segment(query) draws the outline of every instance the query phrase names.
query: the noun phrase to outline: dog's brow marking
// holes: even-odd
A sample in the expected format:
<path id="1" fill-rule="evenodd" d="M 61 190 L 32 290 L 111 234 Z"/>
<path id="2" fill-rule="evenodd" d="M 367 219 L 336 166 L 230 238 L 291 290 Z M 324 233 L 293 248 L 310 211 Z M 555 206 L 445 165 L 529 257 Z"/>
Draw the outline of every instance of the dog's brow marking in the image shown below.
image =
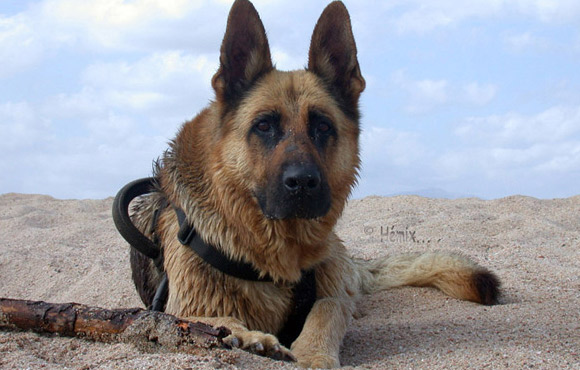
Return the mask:
<path id="1" fill-rule="evenodd" d="M 286 88 L 286 92 L 285 92 L 290 108 L 291 106 L 290 110 L 292 111 L 292 115 L 298 115 L 299 111 L 300 111 L 299 100 L 299 95 L 297 91 L 296 92 L 296 87 L 294 79 L 295 79 L 295 76 L 291 76 L 289 80 L 289 84 Z"/>

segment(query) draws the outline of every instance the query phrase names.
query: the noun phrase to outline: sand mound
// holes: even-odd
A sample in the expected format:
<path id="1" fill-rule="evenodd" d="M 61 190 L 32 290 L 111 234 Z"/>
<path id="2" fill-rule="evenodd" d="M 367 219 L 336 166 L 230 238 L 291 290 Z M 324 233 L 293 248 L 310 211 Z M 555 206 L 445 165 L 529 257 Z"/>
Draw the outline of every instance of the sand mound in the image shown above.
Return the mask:
<path id="1" fill-rule="evenodd" d="M 353 321 L 344 341 L 340 360 L 346 368 L 427 368 L 431 369 L 466 368 L 512 369 L 517 368 L 580 368 L 580 196 L 566 199 L 546 200 L 517 196 L 490 201 L 476 199 L 442 200 L 406 196 L 390 198 L 372 197 L 351 201 L 337 229 L 354 256 L 370 258 L 386 254 L 430 250 L 446 250 L 464 253 L 497 273 L 503 282 L 504 294 L 500 305 L 487 307 L 452 299 L 433 289 L 423 288 L 400 288 L 365 297 L 360 304 L 364 316 Z M 0 296 L 55 302 L 74 302 L 110 308 L 141 306 L 130 279 L 127 246 L 115 230 L 110 213 L 112 200 L 59 200 L 39 195 L 4 194 L 0 198 Z M 68 338 L 50 338 L 30 333 L 0 332 L 0 366 L 4 368 L 204 368 L 294 368 L 291 364 L 280 363 L 238 351 L 213 350 L 202 356 L 175 354 L 143 353 L 128 344 L 103 344 Z"/>

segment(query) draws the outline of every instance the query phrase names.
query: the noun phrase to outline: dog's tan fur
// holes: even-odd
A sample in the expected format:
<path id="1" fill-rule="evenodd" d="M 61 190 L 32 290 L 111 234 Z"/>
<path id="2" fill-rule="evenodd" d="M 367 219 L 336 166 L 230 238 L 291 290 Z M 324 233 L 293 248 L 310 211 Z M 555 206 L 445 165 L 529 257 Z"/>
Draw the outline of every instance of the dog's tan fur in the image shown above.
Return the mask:
<path id="1" fill-rule="evenodd" d="M 347 11 L 341 2 L 333 2 L 326 8 L 316 26 L 311 43 L 308 68 L 302 71 L 282 72 L 273 67 L 264 28 L 253 6 L 246 0 L 237 0 L 231 10 L 220 56 L 220 67 L 212 81 L 217 98 L 192 121 L 185 123 L 159 164 L 160 192 L 141 199 L 134 208 L 134 222 L 146 235 L 150 229 L 152 211 L 160 205 L 162 197 L 184 210 L 188 219 L 204 240 L 218 247 L 233 259 L 249 262 L 262 274 L 274 278 L 272 283 L 246 281 L 224 274 L 209 265 L 176 238 L 179 228 L 176 214 L 170 206 L 162 212 L 156 228 L 163 249 L 164 266 L 169 282 L 169 297 L 165 312 L 230 328 L 232 333 L 227 342 L 262 353 L 287 352 L 278 342 L 275 336 L 283 326 L 292 306 L 292 286 L 300 279 L 302 270 L 314 268 L 316 272 L 317 298 L 300 335 L 292 345 L 290 351 L 300 365 L 311 367 L 339 367 L 339 347 L 360 294 L 396 286 L 435 286 L 453 297 L 489 304 L 496 299 L 498 284 L 493 275 L 466 258 L 454 255 L 434 253 L 398 256 L 377 261 L 362 261 L 351 258 L 333 229 L 355 182 L 359 165 L 359 147 L 358 97 L 365 87 L 356 56 L 356 48 Z M 277 172 L 289 159 L 299 161 L 306 157 L 319 168 L 328 184 L 331 202 L 328 211 L 321 217 L 274 219 L 265 215 L 255 195 L 277 178 Z M 278 112 L 285 136 L 275 148 L 265 149 L 259 139 L 249 134 L 258 115 L 272 111 Z M 309 113 L 313 110 L 320 111 L 333 122 L 335 134 L 323 148 L 314 146 L 308 132 Z M 136 284 L 140 292 L 158 285 L 159 277 L 152 263 L 131 255 Z"/>

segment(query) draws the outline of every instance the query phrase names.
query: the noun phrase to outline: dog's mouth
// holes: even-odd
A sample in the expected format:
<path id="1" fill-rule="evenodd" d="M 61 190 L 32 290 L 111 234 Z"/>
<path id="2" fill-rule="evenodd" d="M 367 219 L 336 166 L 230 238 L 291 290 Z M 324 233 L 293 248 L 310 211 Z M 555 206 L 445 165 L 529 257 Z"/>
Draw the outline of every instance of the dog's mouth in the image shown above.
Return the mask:
<path id="1" fill-rule="evenodd" d="M 301 207 L 294 204 L 287 206 L 280 205 L 271 207 L 265 205 L 261 205 L 262 211 L 265 217 L 271 220 L 285 220 L 294 219 L 319 220 L 327 214 L 330 207 L 330 201 L 328 205 L 312 207 Z"/>
<path id="2" fill-rule="evenodd" d="M 265 217 L 271 220 L 306 219 L 311 220 L 319 219 L 325 216 L 330 209 L 331 201 L 328 192 L 322 192 L 315 197 L 306 195 L 299 193 L 290 193 L 283 196 L 273 196 L 267 192 L 261 192 L 256 195 L 259 205 Z"/>

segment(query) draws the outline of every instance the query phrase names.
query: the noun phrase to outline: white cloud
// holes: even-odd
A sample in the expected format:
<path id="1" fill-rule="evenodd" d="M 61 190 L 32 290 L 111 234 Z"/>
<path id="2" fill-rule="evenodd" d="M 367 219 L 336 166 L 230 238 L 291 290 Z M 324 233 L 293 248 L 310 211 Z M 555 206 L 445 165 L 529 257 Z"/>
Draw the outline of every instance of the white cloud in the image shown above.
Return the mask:
<path id="1" fill-rule="evenodd" d="M 534 35 L 532 32 L 528 31 L 523 33 L 510 35 L 506 37 L 504 41 L 507 46 L 511 51 L 516 52 L 522 52 L 528 50 L 539 50 L 541 51 L 549 49 L 551 45 L 550 41 L 546 38 Z"/>
<path id="2" fill-rule="evenodd" d="M 54 55 L 62 48 L 83 48 L 87 50 L 100 52 L 121 51 L 147 51 L 189 47 L 199 52 L 205 53 L 217 50 L 223 34 L 227 12 L 232 1 L 178 0 L 92 0 L 45 0 L 33 3 L 23 12 L 12 17 L 0 17 L 0 77 L 32 66 L 48 54 Z M 347 4 L 357 13 L 353 20 L 368 19 L 380 24 L 387 20 L 402 32 L 417 32 L 424 33 L 436 28 L 453 26 L 472 18 L 504 17 L 516 14 L 522 14 L 548 22 L 566 22 L 580 20 L 580 3 L 574 0 L 549 1 L 545 0 L 475 0 L 467 2 L 456 0 L 429 1 L 423 0 L 408 0 L 373 6 L 357 4 Z M 297 31 L 307 27 L 306 39 L 308 39 L 317 14 L 309 15 L 322 9 L 322 5 L 299 0 L 291 10 L 273 5 L 271 1 L 256 4 L 263 15 L 275 15 L 279 22 L 268 22 L 268 32 L 293 43 L 304 38 L 305 32 Z M 280 53 L 280 65 L 284 67 L 291 53 Z M 290 59 L 289 65 L 293 68 L 304 64 Z M 517 44 L 526 42 L 525 38 L 511 41 Z M 305 6 L 309 11 L 307 17 L 302 13 Z M 367 27 L 374 30 L 377 25 L 373 24 Z M 286 50 L 291 50 L 292 46 L 285 45 Z M 374 15 L 365 14 L 372 10 Z"/>
<path id="3" fill-rule="evenodd" d="M 550 183 L 557 177 L 564 175 L 573 175 L 580 167 L 580 140 L 576 139 L 560 143 L 556 146 L 541 144 L 537 144 L 526 147 L 486 147 L 466 148 L 442 154 L 433 162 L 433 168 L 450 182 L 455 181 L 467 182 L 472 179 L 478 179 L 479 185 L 488 184 L 488 191 L 495 187 L 508 185 L 513 188 L 525 189 L 532 186 L 528 182 Z M 572 183 L 561 183 L 559 186 L 567 188 L 574 187 Z M 489 184 L 490 180 L 499 181 L 494 184 Z M 552 192 L 558 192 L 558 188 L 553 188 Z M 507 191 L 505 195 L 513 193 L 513 191 Z"/>
<path id="4" fill-rule="evenodd" d="M 143 123 L 130 116 L 113 114 L 79 122 L 73 122 L 58 120 L 58 126 L 48 118 L 43 116 L 38 108 L 27 103 L 5 103 L 0 105 L 0 130 L 5 141 L 0 148 L 0 171 L 5 175 L 0 178 L 0 188 L 23 193 L 46 193 L 59 197 L 99 198 L 113 195 L 125 181 L 150 174 L 152 160 L 161 154 L 166 146 L 166 138 L 146 132 L 143 128 Z"/>
<path id="5" fill-rule="evenodd" d="M 145 125 L 150 124 L 157 127 L 167 126 L 166 120 L 176 121 L 169 128 L 181 123 L 203 107 L 214 96 L 209 83 L 217 68 L 217 55 L 207 55 L 194 56 L 176 51 L 166 51 L 150 55 L 131 63 L 123 61 L 110 63 L 98 62 L 86 67 L 80 79 L 83 85 L 79 91 L 72 93 L 63 93 L 47 98 L 42 107 L 43 114 L 56 118 L 72 118 L 81 122 L 100 117 L 109 117 L 111 113 L 146 117 L 147 121 Z"/>
<path id="6" fill-rule="evenodd" d="M 491 102 L 495 98 L 498 89 L 496 85 L 492 84 L 481 84 L 476 82 L 472 82 L 467 84 L 462 87 L 459 93 L 464 97 L 466 103 L 471 103 L 479 106 L 483 106 Z"/>
<path id="7" fill-rule="evenodd" d="M 429 160 L 426 147 L 422 142 L 418 134 L 410 131 L 403 131 L 375 126 L 363 128 L 360 139 L 362 167 L 358 184 L 353 194 L 354 199 L 371 194 L 380 194 L 384 195 L 398 192 L 402 189 L 408 190 L 410 184 L 420 183 L 424 177 L 425 173 L 424 169 Z M 418 184 L 418 188 L 424 186 Z"/>
<path id="8" fill-rule="evenodd" d="M 489 0 L 460 1 L 395 0 L 383 3 L 347 2 L 357 37 L 362 66 L 368 85 L 363 102 L 364 123 L 369 126 L 361 135 L 363 166 L 362 189 L 385 194 L 434 186 L 458 192 L 480 194 L 509 183 L 540 183 L 558 173 L 577 173 L 580 166 L 578 84 L 568 50 L 580 50 L 573 28 L 580 18 L 580 2 L 573 0 Z M 109 196 L 126 180 L 149 173 L 151 160 L 160 154 L 181 123 L 194 115 L 214 96 L 209 82 L 217 67 L 219 47 L 232 0 L 94 0 L 35 0 L 14 16 L 0 16 L 0 78 L 4 79 L 0 104 L 0 132 L 11 139 L 0 146 L 0 170 L 8 175 L 0 178 L 4 191 L 42 191 L 50 184 L 50 194 L 61 196 Z M 300 0 L 290 6 L 280 1 L 259 0 L 256 4 L 270 37 L 273 58 L 280 69 L 293 69 L 305 66 L 309 38 L 324 3 Z M 516 62 L 504 49 L 516 51 L 551 49 L 542 56 L 542 65 L 529 58 L 526 68 L 546 71 L 542 76 L 507 74 L 509 69 L 492 67 Z M 548 98 L 541 101 L 544 107 L 560 104 L 537 114 L 496 114 L 498 107 L 509 105 L 515 113 L 541 100 L 532 95 L 539 89 Z M 443 65 L 445 59 L 470 64 L 459 73 L 447 75 L 451 65 Z M 375 126 L 398 121 L 412 123 L 408 130 L 384 129 Z M 509 90 L 512 101 L 496 102 L 500 86 Z M 484 116 L 461 120 L 461 113 L 472 108 Z M 429 35 L 415 39 L 391 31 L 394 26 L 401 32 Z M 459 37 L 436 33 L 431 31 L 455 28 Z M 480 62 L 475 57 L 484 55 L 494 59 L 491 67 Z M 469 179 L 484 190 L 465 189 Z M 462 32 L 468 32 L 468 44 L 450 45 L 465 40 Z M 456 121 L 462 122 L 453 133 L 448 127 Z M 559 91 L 548 87 L 557 83 L 566 83 Z M 414 114 L 435 113 L 427 119 Z M 390 74 L 402 65 L 409 69 Z M 481 77 L 463 77 L 472 71 Z M 561 176 L 570 184 L 573 175 Z M 420 125 L 425 120 L 435 124 Z"/>
<path id="9" fill-rule="evenodd" d="M 580 3 L 575 0 L 561 0 L 557 1 L 547 0 L 473 0 L 469 1 L 455 0 L 441 0 L 437 1 L 423 0 L 399 1 L 399 7 L 404 9 L 394 17 L 393 22 L 396 29 L 400 32 L 412 32 L 422 34 L 438 28 L 452 27 L 471 19 L 502 18 L 508 15 L 521 15 L 530 16 L 547 23 L 554 23 L 577 22 L 580 18 Z"/>
<path id="10" fill-rule="evenodd" d="M 96 0 L 88 2 L 83 0 L 46 0 L 33 3 L 22 12 L 10 17 L 0 16 L 0 78 L 31 68 L 50 56 L 55 56 L 62 50 L 87 50 L 100 53 L 113 52 L 127 53 L 141 51 L 150 51 L 184 49 L 188 47 L 202 54 L 217 51 L 223 34 L 228 5 L 200 0 L 137 0 L 133 1 L 113 0 Z"/>
<path id="11" fill-rule="evenodd" d="M 558 152 L 553 154 L 548 160 L 542 161 L 534 167 L 534 170 L 541 173 L 555 173 L 553 172 L 566 173 L 569 171 L 575 171 L 577 172 L 580 167 L 580 140 L 572 140 L 571 141 L 562 143 Z"/>
<path id="12" fill-rule="evenodd" d="M 503 5 L 503 1 L 499 0 L 474 0 L 470 1 L 450 0 L 430 1 L 422 0 L 406 1 L 405 5 L 409 10 L 404 11 L 394 22 L 396 29 L 400 32 L 411 32 L 424 33 L 439 27 L 447 27 L 455 25 L 466 19 L 474 17 L 482 18 L 496 15 L 501 12 Z"/>
<path id="13" fill-rule="evenodd" d="M 575 0 L 560 0 L 556 1 L 552 0 L 517 0 L 517 9 L 524 14 L 529 14 L 538 18 L 543 22 L 552 23 L 560 23 L 576 21 L 580 18 L 580 3 Z M 510 3 L 506 0 L 507 3 Z"/>
<path id="14" fill-rule="evenodd" d="M 423 113 L 448 102 L 448 95 L 449 83 L 445 80 L 434 80 L 430 79 L 414 80 L 408 77 L 405 71 L 399 70 L 393 74 L 393 82 L 406 93 L 408 101 L 405 108 L 408 112 L 415 113 Z"/>
<path id="15" fill-rule="evenodd" d="M 45 14 L 50 14 L 52 18 L 59 20 L 66 23 L 91 23 L 100 28 L 132 28 L 148 22 L 152 19 L 159 18 L 180 18 L 192 10 L 201 6 L 202 1 L 182 0 L 137 0 L 129 2 L 121 0 L 96 0 L 89 2 L 81 0 L 48 0 L 43 2 L 42 7 Z"/>
<path id="16" fill-rule="evenodd" d="M 132 42 L 137 38 L 151 36 L 151 30 L 155 30 L 158 25 L 166 21 L 173 21 L 185 18 L 202 5 L 204 1 L 184 0 L 137 0 L 129 2 L 121 0 L 94 0 L 89 2 L 82 0 L 45 0 L 39 6 L 39 18 L 53 26 L 52 34 L 66 35 L 69 40 L 81 40 L 87 44 L 95 43 L 105 48 L 131 48 L 136 46 Z"/>
<path id="17" fill-rule="evenodd" d="M 415 133 L 402 131 L 398 131 L 394 129 L 375 126 L 362 129 L 361 138 L 361 154 L 363 161 L 363 165 L 407 166 L 413 164 L 419 161 L 425 153 L 425 149 L 420 142 L 418 137 Z"/>
<path id="18" fill-rule="evenodd" d="M 406 71 L 400 70 L 393 74 L 393 81 L 397 87 L 405 93 L 407 101 L 405 107 L 406 111 L 410 113 L 425 113 L 443 105 L 454 104 L 466 104 L 470 105 L 483 106 L 489 103 L 495 98 L 498 89 L 496 85 L 492 84 L 484 84 L 476 82 L 472 82 L 464 84 L 451 83 L 444 79 L 429 79 L 415 80 L 407 76 Z"/>
<path id="19" fill-rule="evenodd" d="M 32 106 L 26 102 L 7 102 L 0 104 L 0 132 L 2 132 L 2 151 L 8 158 L 12 156 L 11 154 L 21 149 L 35 148 L 37 143 L 49 138 L 50 123 L 46 118 L 40 117 Z"/>
<path id="20" fill-rule="evenodd" d="M 128 116 L 110 113 L 105 117 L 101 117 L 89 120 L 85 124 L 85 126 L 89 132 L 86 136 L 97 142 L 100 142 L 104 145 L 109 145 L 113 143 L 128 141 L 129 138 L 140 131 L 140 127 L 134 119 Z"/>
<path id="21" fill-rule="evenodd" d="M 132 89 L 142 89 L 175 88 L 175 85 L 193 85 L 201 80 L 209 84 L 210 79 L 217 69 L 218 65 L 218 54 L 211 55 L 211 61 L 208 55 L 193 56 L 180 51 L 165 51 L 154 53 L 132 63 L 123 61 L 110 63 L 95 63 L 88 66 L 82 74 L 83 83 L 95 87 L 111 89 L 117 88 Z"/>
<path id="22" fill-rule="evenodd" d="M 3 17 L 0 14 L 0 78 L 5 77 L 25 69 L 37 63 L 41 58 L 45 51 L 46 46 L 39 37 L 30 18 L 24 15 L 18 15 L 11 17 Z"/>
<path id="23" fill-rule="evenodd" d="M 0 131 L 10 140 L 0 148 L 0 156 L 6 158 L 18 154 L 20 161 L 1 161 L 0 169 L 9 175 L 1 179 L 1 188 L 22 192 L 49 192 L 41 190 L 49 187 L 52 195 L 64 197 L 71 193 L 81 197 L 100 197 L 112 195 L 124 181 L 150 174 L 151 164 L 167 147 L 166 142 L 175 135 L 177 128 L 204 106 L 213 96 L 210 86 L 210 80 L 217 67 L 217 55 L 194 56 L 175 51 L 153 53 L 134 62 L 94 63 L 86 68 L 80 80 L 83 85 L 76 93 L 62 93 L 47 97 L 37 104 L 23 103 L 4 103 L 0 105 Z"/>
<path id="24" fill-rule="evenodd" d="M 305 68 L 307 56 L 296 56 L 285 50 L 277 47 L 272 47 L 271 53 L 273 62 L 275 63 L 277 69 L 284 70 L 295 70 Z"/>
<path id="25" fill-rule="evenodd" d="M 569 183 L 558 183 L 563 176 L 573 176 L 580 168 L 580 107 L 565 107 L 557 106 L 534 115 L 527 116 L 515 113 L 470 119 L 456 130 L 459 141 L 453 150 L 445 152 L 434 161 L 433 166 L 439 174 L 447 174 L 448 180 L 479 179 L 479 186 L 492 180 L 496 183 L 492 186 L 508 189 L 538 189 L 544 184 L 559 187 L 553 189 L 553 193 L 573 194 L 574 185 Z M 507 195 L 514 191 L 507 190 Z"/>
<path id="26" fill-rule="evenodd" d="M 540 143 L 556 143 L 572 139 L 580 133 L 580 107 L 556 106 L 532 116 L 527 116 L 516 113 L 511 113 L 503 115 L 495 115 L 487 117 L 468 118 L 465 123 L 457 128 L 456 134 L 465 139 L 479 141 L 495 145 L 521 145 L 528 146 Z"/>
<path id="27" fill-rule="evenodd" d="M 424 80 L 415 81 L 412 87 L 411 93 L 413 94 L 415 99 L 428 101 L 433 103 L 435 105 L 445 104 L 448 100 L 448 82 L 445 80 L 432 80 L 426 79 Z"/>
<path id="28" fill-rule="evenodd" d="M 457 136 L 452 145 L 429 160 L 429 167 L 446 189 L 458 189 L 464 192 L 492 197 L 504 196 L 514 194 L 523 194 L 539 196 L 560 197 L 570 196 L 578 193 L 577 185 L 580 180 L 580 106 L 556 106 L 531 115 L 513 113 L 468 119 L 455 130 Z"/>

